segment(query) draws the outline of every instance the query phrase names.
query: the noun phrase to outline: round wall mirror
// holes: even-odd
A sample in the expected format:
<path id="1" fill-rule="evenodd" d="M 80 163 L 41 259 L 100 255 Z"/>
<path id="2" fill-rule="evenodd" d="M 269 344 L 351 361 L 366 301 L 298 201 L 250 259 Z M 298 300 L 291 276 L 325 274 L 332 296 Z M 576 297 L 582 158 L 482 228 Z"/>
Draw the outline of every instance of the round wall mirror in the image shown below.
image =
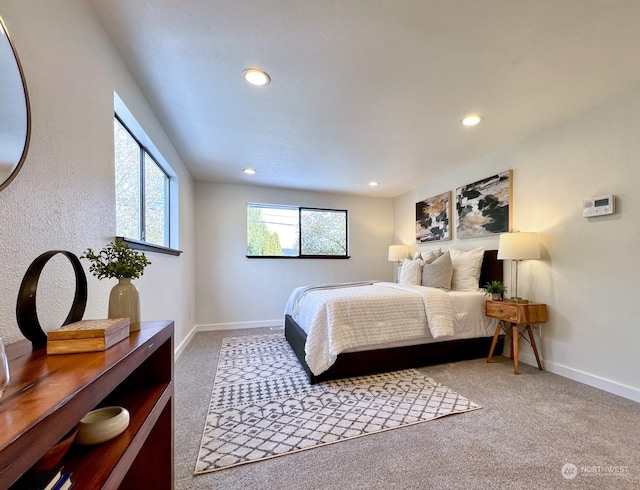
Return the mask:
<path id="1" fill-rule="evenodd" d="M 29 101 L 26 83 L 19 59 L 2 18 L 0 17 L 0 75 L 0 190 L 4 189 L 16 176 L 24 162 L 29 144 L 31 126 Z"/>

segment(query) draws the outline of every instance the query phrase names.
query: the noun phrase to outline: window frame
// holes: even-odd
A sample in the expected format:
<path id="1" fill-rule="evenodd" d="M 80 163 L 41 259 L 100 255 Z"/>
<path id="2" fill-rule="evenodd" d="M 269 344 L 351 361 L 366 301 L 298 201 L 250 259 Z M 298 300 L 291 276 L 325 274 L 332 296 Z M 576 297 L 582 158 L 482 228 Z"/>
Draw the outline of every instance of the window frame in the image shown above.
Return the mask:
<path id="1" fill-rule="evenodd" d="M 350 259 L 349 248 L 349 215 L 348 210 L 323 207 L 321 208 L 304 206 L 284 205 L 251 202 L 247 202 L 246 207 L 246 211 L 251 206 L 258 206 L 296 210 L 298 214 L 298 255 L 294 256 L 284 256 L 244 255 L 249 259 L 335 259 L 333 260 Z M 344 255 L 315 255 L 302 253 L 302 211 L 336 212 L 344 213 L 345 221 L 345 246 L 346 250 Z M 248 225 L 248 214 L 245 221 Z M 249 241 L 247 235 L 245 242 Z"/>
<path id="2" fill-rule="evenodd" d="M 162 156 L 148 136 L 120 98 L 114 91 L 114 118 L 112 124 L 117 121 L 128 133 L 139 147 L 140 155 L 140 192 L 139 196 L 140 202 L 140 234 L 138 238 L 130 237 L 116 236 L 116 239 L 128 243 L 132 248 L 145 251 L 152 251 L 172 255 L 179 255 L 183 252 L 178 249 L 178 221 L 179 217 L 178 200 L 178 181 L 177 176 L 171 167 Z M 161 245 L 145 241 L 143 233 L 145 226 L 145 191 L 144 184 L 145 160 L 147 155 L 166 177 L 165 184 L 165 219 L 164 228 L 166 233 L 165 244 Z"/>

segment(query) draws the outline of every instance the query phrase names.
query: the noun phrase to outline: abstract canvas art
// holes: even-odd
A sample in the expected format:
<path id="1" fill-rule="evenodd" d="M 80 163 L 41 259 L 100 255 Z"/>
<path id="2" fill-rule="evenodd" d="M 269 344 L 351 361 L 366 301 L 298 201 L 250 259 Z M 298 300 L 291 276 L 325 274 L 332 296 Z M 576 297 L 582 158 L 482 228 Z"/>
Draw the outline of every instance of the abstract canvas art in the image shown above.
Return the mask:
<path id="1" fill-rule="evenodd" d="M 456 230 L 458 238 L 471 238 L 507 232 L 511 230 L 512 196 L 512 170 L 503 172 L 456 189 L 456 201 L 457 221 Z"/>
<path id="2" fill-rule="evenodd" d="M 451 240 L 450 218 L 451 192 L 448 191 L 444 193 L 424 200 L 420 202 L 416 203 L 416 243 L 420 243 L 443 240 Z"/>

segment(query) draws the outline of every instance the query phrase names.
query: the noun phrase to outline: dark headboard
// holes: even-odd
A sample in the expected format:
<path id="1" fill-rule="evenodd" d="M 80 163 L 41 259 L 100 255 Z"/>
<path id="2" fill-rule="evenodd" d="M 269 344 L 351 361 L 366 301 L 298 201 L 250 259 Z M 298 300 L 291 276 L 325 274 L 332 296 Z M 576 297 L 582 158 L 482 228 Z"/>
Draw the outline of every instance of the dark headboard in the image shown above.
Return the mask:
<path id="1" fill-rule="evenodd" d="M 498 250 L 485 250 L 481 270 L 479 282 L 479 287 L 482 288 L 489 282 L 495 280 L 505 281 L 504 280 L 503 260 L 497 258 Z"/>

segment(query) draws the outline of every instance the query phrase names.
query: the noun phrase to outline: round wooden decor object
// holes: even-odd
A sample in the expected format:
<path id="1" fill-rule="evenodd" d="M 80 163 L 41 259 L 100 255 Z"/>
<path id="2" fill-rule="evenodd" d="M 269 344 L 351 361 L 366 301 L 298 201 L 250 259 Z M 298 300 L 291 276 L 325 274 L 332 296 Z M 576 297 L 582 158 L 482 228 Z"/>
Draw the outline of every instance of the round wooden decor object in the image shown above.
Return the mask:
<path id="1" fill-rule="evenodd" d="M 33 261 L 27 270 L 21 284 L 18 296 L 16 308 L 17 323 L 23 335 L 31 341 L 34 350 L 47 347 L 47 336 L 40 324 L 36 309 L 36 297 L 38 281 L 44 267 L 51 258 L 57 254 L 61 254 L 67 257 L 73 266 L 76 282 L 75 294 L 71 309 L 62 326 L 81 320 L 85 311 L 87 299 L 87 282 L 85 273 L 77 256 L 68 251 L 54 250 L 43 253 Z"/>

